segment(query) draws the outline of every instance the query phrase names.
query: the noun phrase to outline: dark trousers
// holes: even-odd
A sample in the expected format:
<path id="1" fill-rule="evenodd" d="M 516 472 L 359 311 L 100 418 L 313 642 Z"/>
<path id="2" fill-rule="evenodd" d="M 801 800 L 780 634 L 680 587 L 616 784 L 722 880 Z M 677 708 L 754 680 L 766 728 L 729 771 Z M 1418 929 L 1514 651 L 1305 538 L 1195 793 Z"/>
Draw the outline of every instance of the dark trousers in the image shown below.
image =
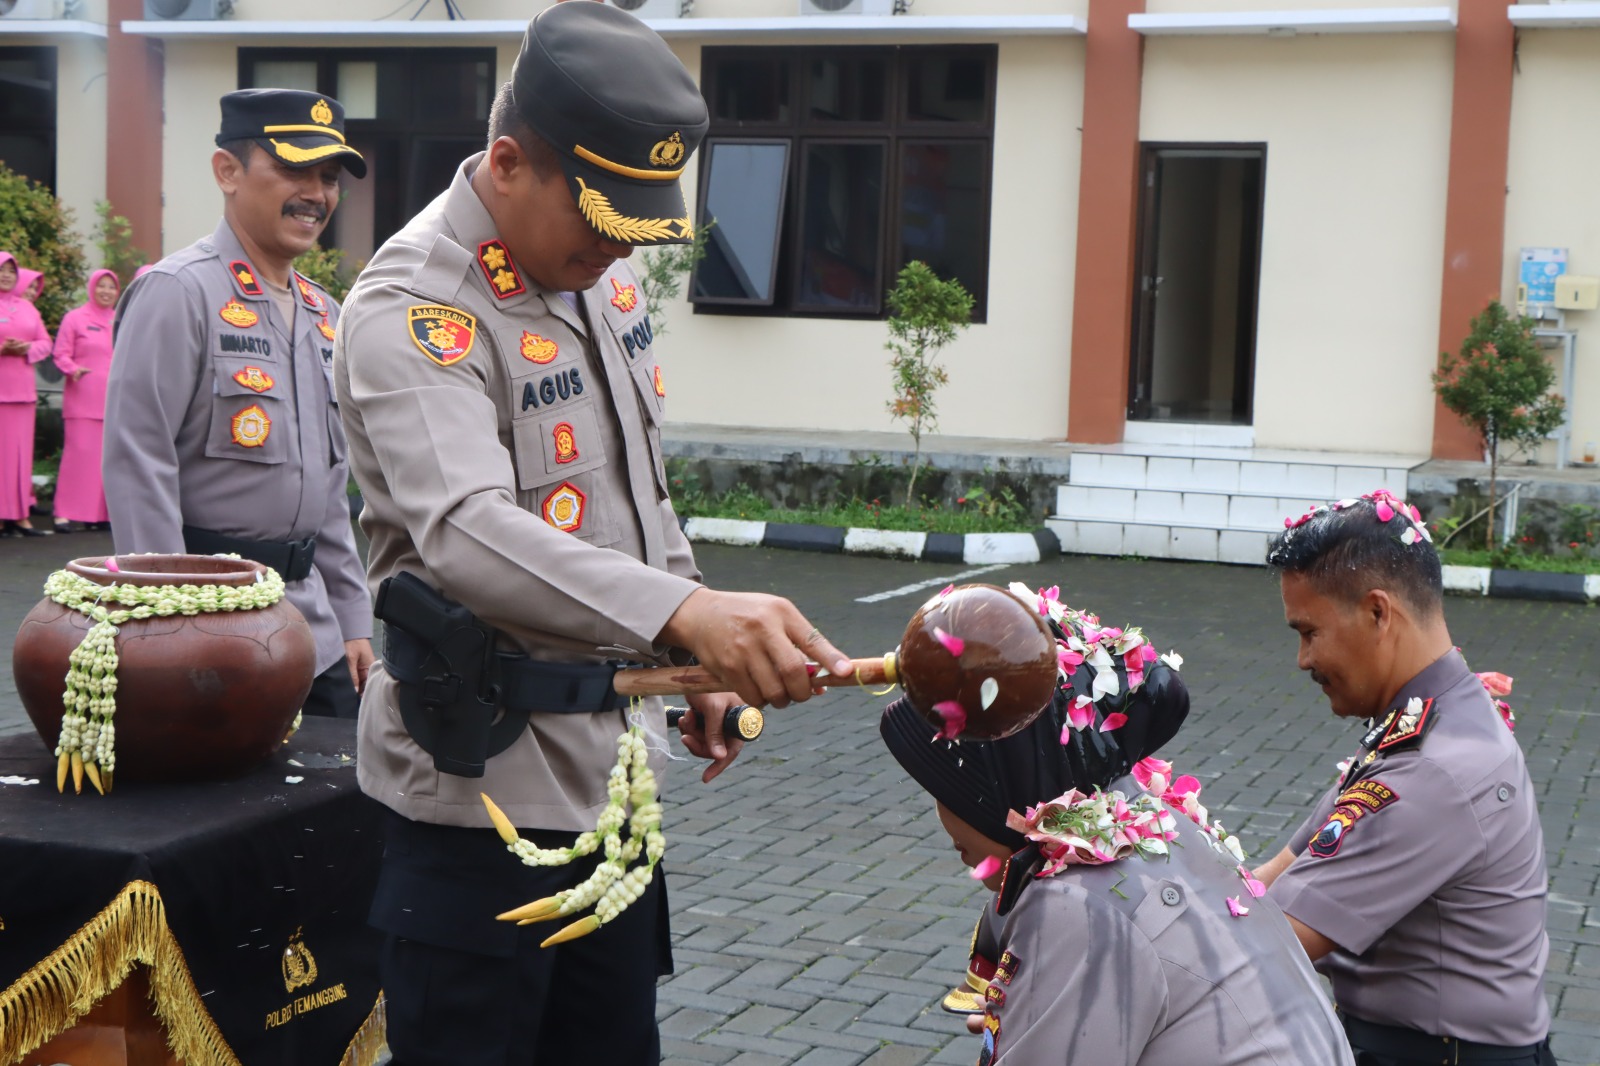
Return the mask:
<path id="1" fill-rule="evenodd" d="M 587 912 L 522 927 L 494 921 L 494 915 L 576 885 L 598 865 L 599 854 L 565 867 L 527 867 L 510 854 L 492 831 L 425 825 L 391 815 L 386 826 L 385 852 L 371 922 L 388 934 L 380 964 L 393 1066 L 530 1066 L 591 1062 L 617 1066 L 656 1066 L 661 1058 L 655 1011 L 657 977 L 672 972 L 664 872 L 659 866 L 644 896 L 588 937 L 544 949 L 539 942 Z M 542 847 L 569 846 L 577 834 L 524 830 L 522 834 Z"/>
<path id="2" fill-rule="evenodd" d="M 1528 1048 L 1506 1048 L 1461 1041 L 1450 1041 L 1418 1031 L 1367 1022 L 1340 1012 L 1354 1055 L 1356 1066 L 1437 1066 L 1441 1064 L 1494 1064 L 1498 1066 L 1558 1066 L 1547 1040 L 1536 1046 Z"/>
<path id="3" fill-rule="evenodd" d="M 350 671 L 346 661 L 342 659 L 316 677 L 302 708 L 304 716 L 323 716 L 354 720 L 359 716 L 360 697 L 351 681 Z"/>

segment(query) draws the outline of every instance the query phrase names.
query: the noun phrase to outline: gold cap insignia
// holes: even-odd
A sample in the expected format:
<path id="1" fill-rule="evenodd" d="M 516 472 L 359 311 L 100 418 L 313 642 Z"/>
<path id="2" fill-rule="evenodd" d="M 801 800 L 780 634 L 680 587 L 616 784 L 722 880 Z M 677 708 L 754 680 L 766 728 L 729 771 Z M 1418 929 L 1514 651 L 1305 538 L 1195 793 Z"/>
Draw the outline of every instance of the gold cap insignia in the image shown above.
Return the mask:
<path id="1" fill-rule="evenodd" d="M 659 167 L 675 167 L 684 159 L 685 149 L 680 132 L 674 131 L 669 138 L 659 141 L 653 146 L 649 155 L 649 162 L 653 165 Z"/>
<path id="2" fill-rule="evenodd" d="M 325 100 L 320 99 L 311 107 L 310 116 L 313 121 L 322 125 L 331 125 L 334 117 L 331 108 Z"/>

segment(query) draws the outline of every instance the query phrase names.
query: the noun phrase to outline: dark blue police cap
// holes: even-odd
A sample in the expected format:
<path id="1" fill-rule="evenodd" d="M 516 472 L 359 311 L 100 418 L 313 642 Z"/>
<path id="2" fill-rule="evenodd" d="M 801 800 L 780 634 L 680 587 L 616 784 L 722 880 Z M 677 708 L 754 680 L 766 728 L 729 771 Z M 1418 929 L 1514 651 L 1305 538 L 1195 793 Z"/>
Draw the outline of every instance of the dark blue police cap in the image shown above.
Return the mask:
<path id="1" fill-rule="evenodd" d="M 519 115 L 556 151 L 579 208 L 592 227 L 606 237 L 632 245 L 687 243 L 693 239 L 693 227 L 679 179 L 687 160 L 703 138 L 709 122 L 705 102 L 693 79 L 659 36 L 633 16 L 609 4 L 583 0 L 565 0 L 546 9 L 530 22 L 512 73 L 512 95 Z"/>
<path id="2" fill-rule="evenodd" d="M 289 89 L 257 88 L 230 92 L 221 98 L 221 128 L 216 138 L 217 145 L 249 138 L 287 166 L 301 169 L 335 158 L 358 179 L 365 176 L 367 167 L 361 154 L 347 144 L 344 132 L 344 108 L 338 101 L 319 94 Z"/>

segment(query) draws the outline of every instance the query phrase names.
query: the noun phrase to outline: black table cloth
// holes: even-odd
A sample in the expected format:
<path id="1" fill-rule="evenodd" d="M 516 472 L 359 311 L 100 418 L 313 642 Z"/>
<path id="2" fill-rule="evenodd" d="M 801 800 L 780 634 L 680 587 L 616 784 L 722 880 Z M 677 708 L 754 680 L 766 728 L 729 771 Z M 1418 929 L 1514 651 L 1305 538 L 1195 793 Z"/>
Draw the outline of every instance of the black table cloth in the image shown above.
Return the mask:
<path id="1" fill-rule="evenodd" d="M 110 796 L 55 792 L 55 759 L 34 734 L 0 739 L 0 778 L 38 779 L 38 784 L 0 783 L 0 1062 L 8 1062 L 62 1030 L 120 983 L 135 962 L 149 966 L 153 1008 L 186 1066 L 310 1066 L 371 1063 L 382 1043 L 382 1012 L 376 967 L 381 938 L 365 924 L 381 853 L 381 808 L 359 792 L 354 776 L 354 722 L 310 717 L 282 751 L 248 776 L 228 782 L 143 785 L 119 778 Z"/>

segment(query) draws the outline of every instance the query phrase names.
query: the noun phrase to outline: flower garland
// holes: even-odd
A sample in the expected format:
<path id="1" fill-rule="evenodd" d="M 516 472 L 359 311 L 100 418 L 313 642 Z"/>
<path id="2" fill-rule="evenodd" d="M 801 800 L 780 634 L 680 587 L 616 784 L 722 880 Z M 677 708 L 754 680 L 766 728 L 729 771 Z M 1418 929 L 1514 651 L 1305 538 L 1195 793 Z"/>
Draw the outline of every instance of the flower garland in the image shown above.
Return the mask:
<path id="1" fill-rule="evenodd" d="M 1399 538 L 1404 545 L 1410 545 L 1422 542 L 1432 543 L 1432 538 L 1418 508 L 1405 502 L 1386 489 L 1379 489 L 1358 498 L 1346 498 L 1330 504 L 1314 506 L 1297 519 L 1285 518 L 1284 523 L 1286 532 L 1296 530 L 1320 514 L 1347 509 L 1355 506 L 1362 500 L 1373 502 L 1376 516 L 1380 523 L 1386 525 L 1398 515 L 1406 520 L 1406 527 Z"/>
<path id="2" fill-rule="evenodd" d="M 639 725 L 635 724 L 618 738 L 618 759 L 608 778 L 608 803 L 598 817 L 595 829 L 581 834 L 570 848 L 543 849 L 522 838 L 507 816 L 487 795 L 480 794 L 496 830 L 513 854 L 529 866 L 562 866 L 604 847 L 605 858 L 587 879 L 575 887 L 496 916 L 523 925 L 567 916 L 594 906 L 594 913 L 567 925 L 543 941 L 541 948 L 586 936 L 614 918 L 643 895 L 665 850 L 655 776 L 648 764 L 648 750 Z M 625 821 L 630 834 L 625 841 L 620 832 Z M 628 869 L 643 853 L 645 864 Z"/>
<path id="3" fill-rule="evenodd" d="M 104 586 L 63 569 L 49 574 L 44 587 L 46 597 L 95 621 L 70 657 L 63 702 L 66 709 L 56 750 L 58 791 L 64 791 L 69 768 L 76 792 L 81 792 L 84 775 L 102 795 L 111 789 L 115 765 L 115 698 L 119 660 L 115 641 L 119 626 L 131 620 L 271 608 L 285 593 L 284 580 L 275 570 L 257 571 L 255 585 L 240 586 L 186 584 L 147 586 L 115 582 Z M 116 571 L 115 559 L 106 559 L 107 569 Z M 121 610 L 106 604 L 121 604 Z"/>

